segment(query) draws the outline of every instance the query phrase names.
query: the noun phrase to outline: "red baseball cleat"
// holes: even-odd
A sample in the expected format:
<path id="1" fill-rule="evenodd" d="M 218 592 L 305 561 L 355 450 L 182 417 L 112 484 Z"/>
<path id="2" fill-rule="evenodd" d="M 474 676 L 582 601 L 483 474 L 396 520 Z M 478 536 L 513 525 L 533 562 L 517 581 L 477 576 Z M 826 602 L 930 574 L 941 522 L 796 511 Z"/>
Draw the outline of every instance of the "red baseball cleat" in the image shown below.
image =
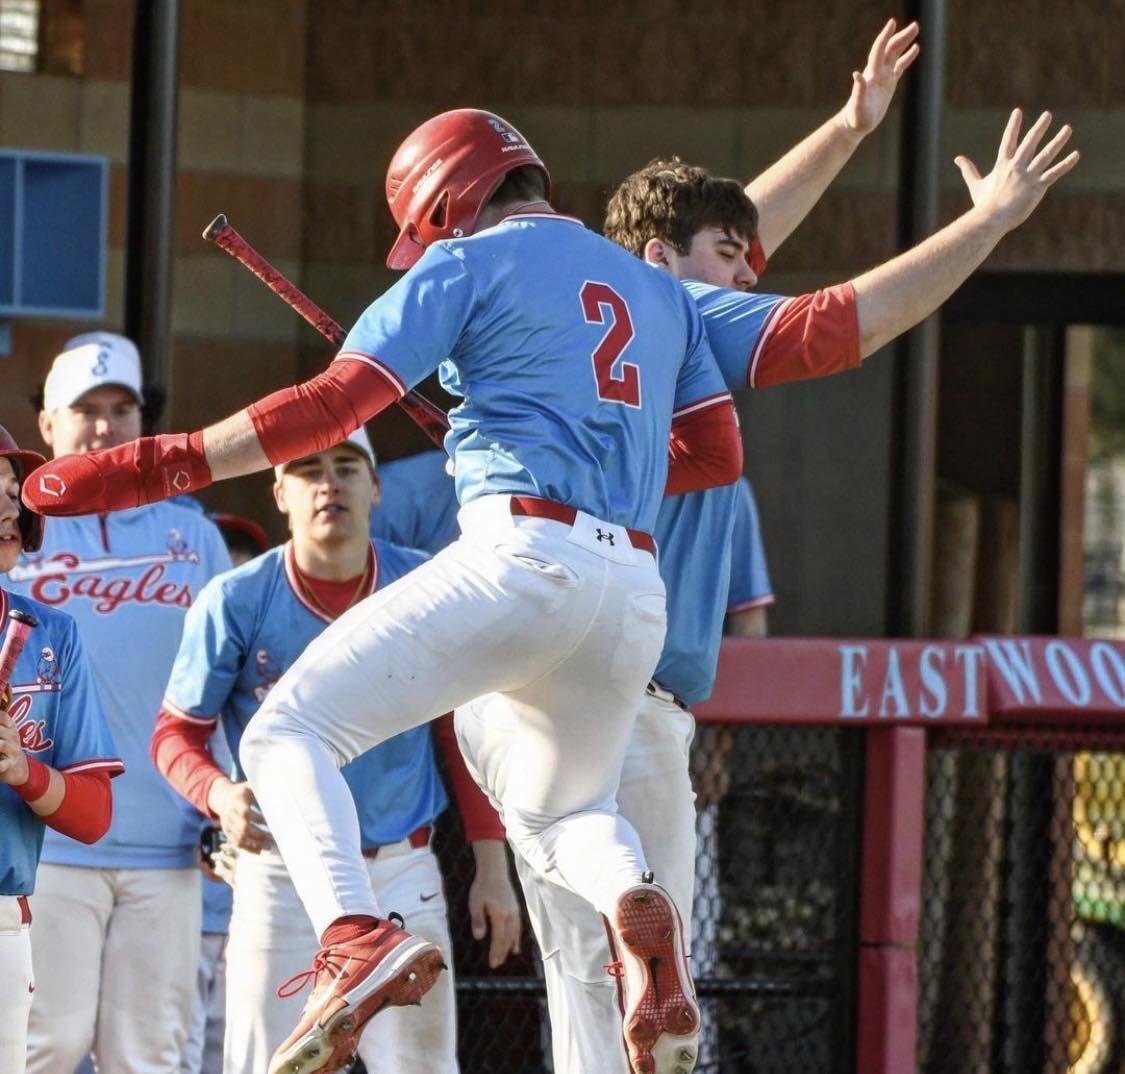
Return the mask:
<path id="1" fill-rule="evenodd" d="M 410 934 L 390 920 L 379 919 L 374 927 L 354 940 L 325 947 L 318 952 L 311 969 L 288 980 L 277 990 L 280 997 L 292 996 L 312 978 L 313 991 L 293 1032 L 274 1054 L 269 1065 L 269 1074 L 330 1074 L 343 1068 L 354 1056 L 363 1027 L 376 1013 L 389 1006 L 417 1005 L 446 967 L 440 950 L 433 944 Z"/>
<path id="2" fill-rule="evenodd" d="M 623 992 L 623 1032 L 631 1070 L 636 1074 L 691 1074 L 697 1060 L 700 1014 L 684 948 L 682 922 L 669 893 L 654 883 L 643 883 L 622 893 L 607 924 L 612 934 L 611 950 L 621 960 L 616 974 Z"/>

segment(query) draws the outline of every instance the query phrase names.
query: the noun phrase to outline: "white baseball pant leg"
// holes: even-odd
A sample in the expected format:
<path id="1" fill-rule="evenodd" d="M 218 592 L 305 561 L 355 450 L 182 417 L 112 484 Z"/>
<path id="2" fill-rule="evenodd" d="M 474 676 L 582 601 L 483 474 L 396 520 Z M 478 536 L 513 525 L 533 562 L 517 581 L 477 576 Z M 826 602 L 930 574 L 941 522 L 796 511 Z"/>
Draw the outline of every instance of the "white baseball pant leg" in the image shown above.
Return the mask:
<path id="1" fill-rule="evenodd" d="M 32 954 L 37 980 L 29 1026 L 27 1074 L 72 1074 L 85 1054 L 92 1050 L 101 1074 L 176 1074 L 189 1027 L 199 956 L 201 919 L 200 873 L 197 868 L 116 870 L 40 864 L 33 902 Z"/>
<path id="2" fill-rule="evenodd" d="M 358 821 L 340 766 L 381 741 L 488 692 L 500 692 L 516 716 L 504 820 L 512 844 L 541 872 L 555 870 L 561 881 L 603 912 L 647 869 L 636 832 L 617 812 L 615 797 L 637 703 L 663 646 L 665 593 L 653 556 L 633 548 L 623 529 L 581 514 L 574 526 L 537 518 L 512 518 L 508 496 L 489 496 L 461 510 L 462 538 L 405 577 L 373 595 L 326 628 L 275 686 L 242 737 L 240 757 L 318 935 L 340 915 L 380 913 L 360 857 Z M 615 538 L 601 550 L 594 529 Z"/>
<path id="3" fill-rule="evenodd" d="M 0 1070 L 18 1072 L 24 1069 L 27 1047 L 28 1022 L 35 984 L 32 968 L 32 958 L 29 926 L 23 922 L 24 915 L 19 899 L 14 896 L 0 896 Z"/>
<path id="4" fill-rule="evenodd" d="M 237 858 L 235 894 L 227 961 L 228 996 L 223 1074 L 260 1074 L 297 1019 L 304 996 L 299 994 L 283 1000 L 275 994 L 278 984 L 309 967 L 320 943 L 302 908 L 297 892 L 277 852 L 257 854 L 240 853 Z M 452 972 L 442 975 L 420 1007 L 391 1007 L 370 1022 L 359 1042 L 359 1053 L 369 1071 L 384 1074 L 457 1074 L 455 981 Z M 378 857 L 365 859 L 372 888 L 380 903 L 401 913 L 411 933 L 431 941 L 447 953 L 451 948 L 444 889 L 436 857 L 428 847 L 414 848 L 406 841 L 380 849 Z"/>
<path id="5" fill-rule="evenodd" d="M 552 1052 L 555 1074 L 628 1074 L 616 985 L 605 969 L 611 957 L 602 919 L 568 890 L 535 871 L 517 853 L 516 866 L 543 959 L 552 1037 Z M 695 868 L 695 810 L 687 757 L 694 730 L 694 719 L 661 690 L 655 697 L 643 693 L 625 758 L 618 794 L 619 811 L 637 830 L 656 880 L 668 890 L 680 912 L 685 931 L 685 946 L 691 946 L 690 928 Z M 456 710 L 455 723 L 459 744 L 471 774 L 494 801 L 502 801 L 512 770 L 509 744 L 513 720 L 489 695 Z"/>
<path id="6" fill-rule="evenodd" d="M 226 986 L 226 933 L 205 933 L 201 935 L 200 960 L 190 1026 L 179 1068 L 179 1074 L 223 1074 L 223 1046 Z"/>

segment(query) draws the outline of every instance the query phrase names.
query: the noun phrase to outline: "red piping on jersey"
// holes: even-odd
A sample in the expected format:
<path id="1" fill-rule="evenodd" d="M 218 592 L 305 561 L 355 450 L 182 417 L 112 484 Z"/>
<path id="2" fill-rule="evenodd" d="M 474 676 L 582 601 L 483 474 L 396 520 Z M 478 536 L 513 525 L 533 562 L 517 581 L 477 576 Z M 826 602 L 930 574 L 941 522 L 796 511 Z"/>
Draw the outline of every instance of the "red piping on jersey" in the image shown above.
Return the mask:
<path id="1" fill-rule="evenodd" d="M 303 592 L 297 575 L 302 573 L 296 563 L 292 540 L 285 545 L 283 556 L 284 571 L 287 582 L 296 600 L 309 612 L 326 623 L 334 622 L 334 618 L 327 615 L 308 601 Z M 368 563 L 369 583 L 358 599 L 365 599 L 377 590 L 380 570 L 380 562 L 373 542 L 370 542 Z"/>
<path id="2" fill-rule="evenodd" d="M 737 613 L 771 605 L 775 603 L 776 598 L 773 592 L 762 596 L 728 606 L 727 610 L 727 614 Z"/>
<path id="3" fill-rule="evenodd" d="M 120 758 L 92 758 L 62 767 L 57 770 L 63 773 L 81 773 L 89 771 L 107 771 L 111 779 L 125 772 L 125 766 Z"/>
<path id="4" fill-rule="evenodd" d="M 862 360 L 859 335 L 858 314 L 854 288 L 850 282 L 781 301 L 771 310 L 749 358 L 747 381 L 749 387 L 756 388 L 825 376 L 860 366 Z"/>
<path id="5" fill-rule="evenodd" d="M 336 357 L 335 361 L 353 360 L 365 363 L 378 372 L 382 373 L 392 384 L 398 392 L 400 397 L 406 395 L 407 387 L 398 375 L 375 356 L 358 351 L 340 351 Z"/>
<path id="6" fill-rule="evenodd" d="M 500 223 L 513 219 L 546 219 L 557 220 L 575 224 L 585 228 L 585 224 L 581 219 L 565 214 L 550 212 L 543 212 L 542 210 L 526 211 L 517 210 L 503 217 Z"/>
<path id="7" fill-rule="evenodd" d="M 679 418 L 725 401 L 732 401 L 732 395 L 728 390 L 707 396 L 688 404 L 673 412 L 672 417 L 673 421 Z"/>

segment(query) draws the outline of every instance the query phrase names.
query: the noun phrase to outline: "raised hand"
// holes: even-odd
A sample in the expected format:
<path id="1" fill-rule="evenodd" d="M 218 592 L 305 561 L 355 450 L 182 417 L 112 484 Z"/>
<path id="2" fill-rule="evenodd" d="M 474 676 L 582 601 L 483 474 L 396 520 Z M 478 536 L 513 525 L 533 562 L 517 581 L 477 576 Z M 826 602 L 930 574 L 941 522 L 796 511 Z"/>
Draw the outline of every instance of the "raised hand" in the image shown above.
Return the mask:
<path id="1" fill-rule="evenodd" d="M 896 32 L 896 21 L 892 18 L 885 25 L 871 46 L 866 66 L 863 71 L 853 71 L 853 83 L 850 97 L 841 114 L 844 125 L 859 135 L 866 135 L 876 128 L 884 117 L 892 100 L 900 78 L 918 56 L 920 47 L 916 40 L 919 32 L 918 22 L 913 22 Z"/>
<path id="2" fill-rule="evenodd" d="M 1074 168 L 1081 156 L 1074 150 L 1061 160 L 1057 159 L 1072 134 L 1071 126 L 1064 124 L 1044 146 L 1039 147 L 1052 122 L 1051 112 L 1044 112 L 1020 140 L 1023 111 L 1017 108 L 1011 114 L 1001 140 L 993 170 L 983 177 L 969 158 L 959 154 L 954 162 L 960 170 L 974 205 L 1009 231 L 1024 221 L 1038 205 L 1047 191 L 1055 182 Z"/>

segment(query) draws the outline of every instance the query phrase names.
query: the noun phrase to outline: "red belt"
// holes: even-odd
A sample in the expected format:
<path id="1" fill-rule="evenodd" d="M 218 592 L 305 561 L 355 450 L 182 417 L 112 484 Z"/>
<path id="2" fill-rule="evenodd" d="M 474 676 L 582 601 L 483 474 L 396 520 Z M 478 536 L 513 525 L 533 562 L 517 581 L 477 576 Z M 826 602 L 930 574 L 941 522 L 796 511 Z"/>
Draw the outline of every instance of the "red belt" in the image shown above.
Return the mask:
<path id="1" fill-rule="evenodd" d="M 415 849 L 428 846 L 432 833 L 432 826 L 427 825 L 421 827 L 410 833 L 407 839 L 411 847 Z M 383 848 L 378 846 L 363 849 L 362 853 L 363 857 L 370 859 L 376 858 Z"/>
<path id="2" fill-rule="evenodd" d="M 23 896 L 18 896 L 17 901 L 20 908 L 21 916 L 21 925 L 30 925 L 32 921 L 32 917 L 29 903 L 27 897 Z"/>
<path id="3" fill-rule="evenodd" d="M 542 498 L 517 495 L 511 495 L 510 500 L 510 508 L 513 516 L 523 516 L 545 518 L 571 525 L 576 521 L 578 510 L 570 506 Z M 656 555 L 656 542 L 650 534 L 637 530 L 625 529 L 631 544 L 636 548 Z"/>

